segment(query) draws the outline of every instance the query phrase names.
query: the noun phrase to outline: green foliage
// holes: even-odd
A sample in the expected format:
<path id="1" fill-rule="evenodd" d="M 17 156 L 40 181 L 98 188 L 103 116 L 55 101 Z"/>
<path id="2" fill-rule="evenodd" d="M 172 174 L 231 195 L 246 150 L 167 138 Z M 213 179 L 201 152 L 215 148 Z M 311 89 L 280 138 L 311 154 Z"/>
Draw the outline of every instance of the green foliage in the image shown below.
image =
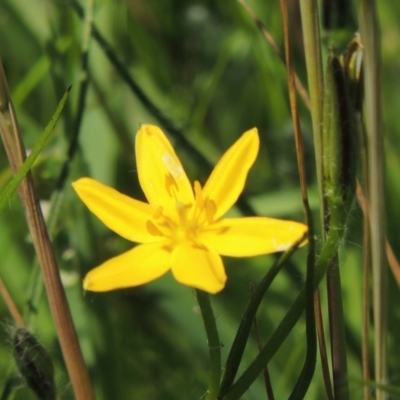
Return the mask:
<path id="1" fill-rule="evenodd" d="M 222 153 L 246 130 L 254 126 L 259 129 L 261 142 L 260 154 L 246 184 L 244 195 L 259 215 L 303 221 L 294 141 L 288 101 L 286 72 L 281 62 L 238 2 L 165 0 L 161 1 L 96 1 L 94 11 L 94 24 L 126 72 L 150 101 L 150 106 L 139 92 L 126 81 L 95 37 L 91 38 L 88 59 L 88 87 L 83 103 L 79 101 L 82 73 L 81 51 L 85 25 L 70 1 L 30 0 L 1 0 L 0 5 L 1 56 L 10 86 L 26 148 L 32 148 L 49 121 L 62 95 L 72 85 L 70 96 L 52 137 L 39 157 L 33 171 L 45 215 L 58 190 L 57 204 L 50 213 L 52 240 L 79 338 L 95 389 L 97 399 L 200 399 L 205 394 L 208 380 L 208 351 L 205 333 L 194 291 L 180 285 L 168 275 L 146 286 L 104 294 L 82 293 L 81 281 L 87 270 L 133 246 L 98 223 L 73 192 L 69 182 L 80 177 L 90 176 L 138 199 L 144 198 L 137 179 L 133 145 L 135 133 L 142 122 L 158 124 L 169 134 L 192 181 L 197 179 L 204 183 L 211 167 Z M 34 334 L 38 337 L 53 361 L 58 396 L 73 398 L 53 323 L 35 262 L 35 256 L 19 199 L 15 195 L 0 216 L 0 274 Z M 383 97 L 387 154 L 387 234 L 398 257 L 400 249 L 398 199 L 400 195 L 400 146 L 397 108 L 400 82 L 399 67 L 399 4 L 382 0 L 379 4 L 382 27 Z M 361 398 L 361 314 L 362 266 L 360 245 L 362 238 L 361 212 L 357 207 L 350 219 L 342 247 L 342 286 L 351 398 Z M 224 259 L 229 279 L 225 290 L 211 299 L 222 345 L 223 366 L 250 297 L 250 285 L 259 283 L 276 259 L 273 255 L 246 259 Z M 306 248 L 301 248 L 283 267 L 262 299 L 257 316 L 263 344 L 271 337 L 302 287 L 306 268 Z M 301 370 L 306 348 L 305 323 L 301 318 L 268 365 L 276 399 L 289 397 Z M 6 339 L 6 328 L 0 328 L 0 391 L 5 399 L 28 400 L 36 397 L 15 378 L 17 371 L 11 355 L 15 346 Z M 398 385 L 400 330 L 398 287 L 390 274 L 389 281 L 389 375 L 393 385 Z M 318 219 L 315 167 L 310 113 L 300 104 L 306 159 L 306 167 L 312 210 Z M 283 49 L 279 3 L 254 0 L 249 3 Z M 298 13 L 291 9 L 296 72 L 306 82 Z M 239 369 L 238 377 L 258 354 L 256 336 L 252 332 Z M 306 399 L 326 398 L 319 363 Z M 12 178 L 4 149 L 0 144 L 0 195 Z M 71 160 L 66 182 L 58 180 L 73 138 L 79 132 L 78 147 Z M 260 377 L 242 399 L 250 400 L 266 399 L 263 381 Z M 11 320 L 5 305 L 0 298 L 0 320 L 4 327 Z M 325 303 L 325 288 L 321 284 L 321 297 Z M 77 115 L 82 111 L 81 126 L 77 125 Z"/>

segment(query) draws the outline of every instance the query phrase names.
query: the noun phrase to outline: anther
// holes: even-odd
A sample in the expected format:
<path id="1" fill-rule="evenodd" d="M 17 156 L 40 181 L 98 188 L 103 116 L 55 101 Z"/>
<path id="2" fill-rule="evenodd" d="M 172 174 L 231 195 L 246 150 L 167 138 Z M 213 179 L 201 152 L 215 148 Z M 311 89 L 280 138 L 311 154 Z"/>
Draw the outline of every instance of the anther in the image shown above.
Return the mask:
<path id="1" fill-rule="evenodd" d="M 205 203 L 205 207 L 207 220 L 210 224 L 211 223 L 214 221 L 214 217 L 216 213 L 217 210 L 216 205 L 214 201 L 210 199 L 206 199 Z"/>
<path id="2" fill-rule="evenodd" d="M 153 216 L 154 219 L 157 219 L 161 217 L 163 211 L 163 207 L 162 206 L 158 206 Z"/>
<path id="3" fill-rule="evenodd" d="M 195 181 L 194 184 L 194 189 L 196 204 L 198 208 L 203 209 L 204 207 L 204 201 L 202 193 L 202 189 L 201 185 L 199 181 Z"/>

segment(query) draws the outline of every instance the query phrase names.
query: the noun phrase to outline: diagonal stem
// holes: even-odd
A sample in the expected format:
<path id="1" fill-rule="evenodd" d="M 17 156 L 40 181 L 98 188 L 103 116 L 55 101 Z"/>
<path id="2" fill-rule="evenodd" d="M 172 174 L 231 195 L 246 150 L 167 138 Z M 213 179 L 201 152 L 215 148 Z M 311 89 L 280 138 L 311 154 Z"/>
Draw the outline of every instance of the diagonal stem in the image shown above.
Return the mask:
<path id="1" fill-rule="evenodd" d="M 31 173 L 29 171 L 20 186 L 19 191 L 36 252 L 41 268 L 51 310 L 62 350 L 75 395 L 78 400 L 94 400 L 94 394 L 81 350 L 64 290 L 61 281 L 53 249 L 48 234 Z M 11 167 L 14 173 L 21 167 L 25 159 L 25 150 L 19 130 L 16 117 L 9 93 L 8 86 L 3 67 L 0 61 L 0 131 Z"/>

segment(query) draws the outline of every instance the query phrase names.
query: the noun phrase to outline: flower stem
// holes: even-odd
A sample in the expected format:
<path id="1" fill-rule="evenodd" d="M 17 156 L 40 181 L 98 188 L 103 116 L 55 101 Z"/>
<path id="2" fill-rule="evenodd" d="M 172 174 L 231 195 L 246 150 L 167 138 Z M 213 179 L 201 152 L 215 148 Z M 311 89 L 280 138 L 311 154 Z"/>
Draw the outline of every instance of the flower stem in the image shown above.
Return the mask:
<path id="1" fill-rule="evenodd" d="M 270 269 L 258 285 L 252 297 L 242 318 L 227 358 L 224 369 L 224 373 L 219 393 L 219 398 L 223 398 L 230 389 L 236 376 L 244 351 L 257 310 L 266 292 L 281 269 L 284 264 L 290 257 L 298 247 L 301 242 L 304 238 L 302 238 L 279 258 Z"/>
<path id="2" fill-rule="evenodd" d="M 265 366 L 272 358 L 292 330 L 304 311 L 306 303 L 306 289 L 304 286 L 278 327 L 273 333 L 258 355 L 235 383 L 231 386 L 229 390 L 219 398 L 229 400 L 239 400 L 263 370 Z M 332 259 L 336 254 L 340 238 L 337 231 L 331 231 L 328 236 L 320 255 L 316 262 L 314 274 L 314 290 L 317 288 L 323 277 L 324 277 Z"/>
<path id="3" fill-rule="evenodd" d="M 200 308 L 206 331 L 208 341 L 210 365 L 208 393 L 206 399 L 209 400 L 216 400 L 219 388 L 221 373 L 221 345 L 214 315 L 209 297 L 207 293 L 200 290 L 196 290 L 198 302 Z"/>

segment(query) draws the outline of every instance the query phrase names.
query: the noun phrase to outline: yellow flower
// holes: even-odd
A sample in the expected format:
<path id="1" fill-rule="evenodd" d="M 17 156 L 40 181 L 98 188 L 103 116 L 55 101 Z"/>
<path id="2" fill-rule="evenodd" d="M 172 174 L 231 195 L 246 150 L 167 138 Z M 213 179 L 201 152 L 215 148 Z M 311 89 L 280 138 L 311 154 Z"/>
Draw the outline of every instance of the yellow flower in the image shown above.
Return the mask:
<path id="1" fill-rule="evenodd" d="M 234 204 L 242 191 L 249 171 L 257 156 L 259 145 L 258 129 L 248 130 L 223 156 L 214 169 L 204 187 L 197 180 L 192 188 L 179 159 L 167 138 L 158 127 L 144 124 L 136 135 L 136 157 L 139 181 L 148 201 L 144 203 L 126 196 L 90 178 L 81 178 L 72 184 L 79 197 L 87 206 L 107 227 L 128 240 L 142 244 L 106 262 L 89 272 L 84 279 L 84 289 L 98 292 L 141 285 L 156 279 L 171 270 L 176 280 L 186 285 L 212 293 L 220 292 L 224 287 L 227 278 L 220 255 L 243 257 L 272 253 L 286 250 L 306 232 L 307 227 L 300 223 L 261 217 L 221 218 Z"/>

